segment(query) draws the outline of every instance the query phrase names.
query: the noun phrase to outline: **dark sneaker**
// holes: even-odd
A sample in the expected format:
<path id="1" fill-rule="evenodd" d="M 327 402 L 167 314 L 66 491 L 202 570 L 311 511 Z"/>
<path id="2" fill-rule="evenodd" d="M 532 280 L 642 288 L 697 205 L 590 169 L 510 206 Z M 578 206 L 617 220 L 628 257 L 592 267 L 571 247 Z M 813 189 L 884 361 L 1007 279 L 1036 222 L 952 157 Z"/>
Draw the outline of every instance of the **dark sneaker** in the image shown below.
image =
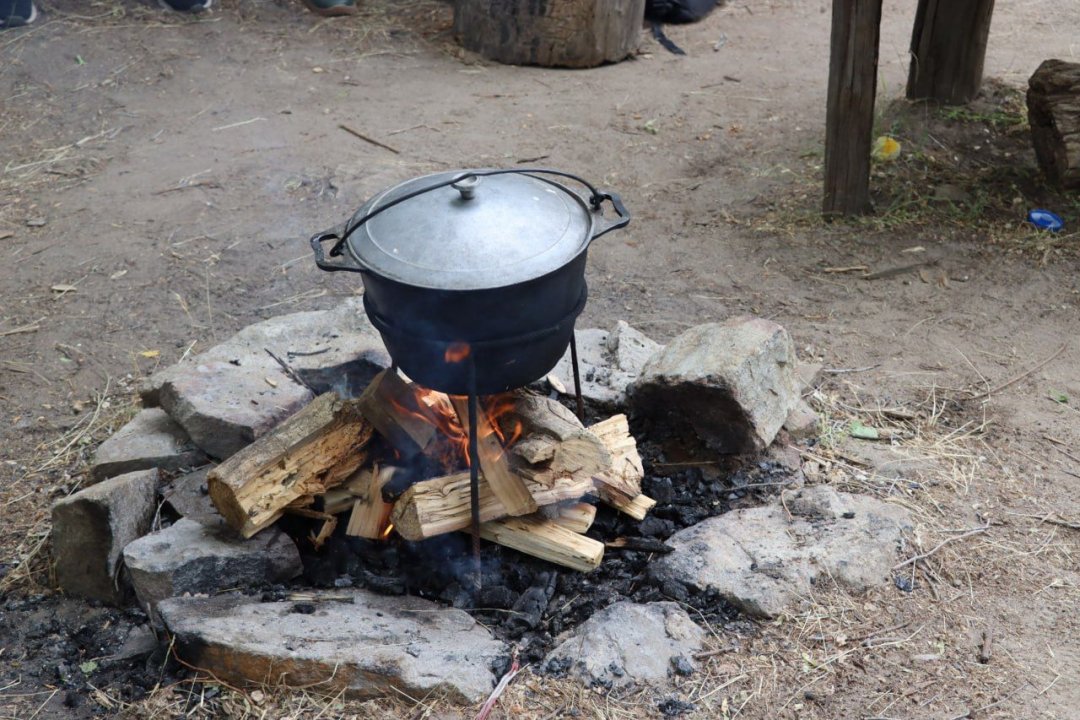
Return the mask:
<path id="1" fill-rule="evenodd" d="M 37 18 L 37 12 L 32 0 L 0 0 L 0 29 L 23 26 L 31 23 Z"/>
<path id="2" fill-rule="evenodd" d="M 354 0 L 303 0 L 304 4 L 314 13 L 324 16 L 339 16 L 356 14 L 357 10 Z"/>
<path id="3" fill-rule="evenodd" d="M 213 0 L 158 0 L 158 4 L 165 9 L 168 9 L 180 12 L 201 12 L 210 8 L 212 4 Z"/>

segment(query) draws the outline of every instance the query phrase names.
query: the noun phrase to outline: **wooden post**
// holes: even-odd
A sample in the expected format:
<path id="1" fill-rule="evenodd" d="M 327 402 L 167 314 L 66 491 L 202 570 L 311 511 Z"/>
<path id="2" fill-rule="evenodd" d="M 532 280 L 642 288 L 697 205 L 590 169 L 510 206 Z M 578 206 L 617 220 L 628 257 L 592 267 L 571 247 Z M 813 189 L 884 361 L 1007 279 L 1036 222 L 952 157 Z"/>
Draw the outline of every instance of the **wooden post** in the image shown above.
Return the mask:
<path id="1" fill-rule="evenodd" d="M 931 99 L 947 104 L 964 104 L 974 99 L 980 89 L 994 0 L 919 0 L 913 29 L 907 95 L 909 99 Z"/>
<path id="2" fill-rule="evenodd" d="M 1080 190 L 1080 63 L 1071 63 L 1050 58 L 1043 62 L 1029 80 L 1027 104 L 1033 144 L 1039 164 L 1049 180 L 1065 189 Z"/>
<path id="3" fill-rule="evenodd" d="M 823 212 L 826 216 L 865 214 L 870 211 L 869 184 L 870 158 L 874 113 L 882 0 L 833 0 L 830 63 L 827 106 L 825 156 L 825 178 Z"/>

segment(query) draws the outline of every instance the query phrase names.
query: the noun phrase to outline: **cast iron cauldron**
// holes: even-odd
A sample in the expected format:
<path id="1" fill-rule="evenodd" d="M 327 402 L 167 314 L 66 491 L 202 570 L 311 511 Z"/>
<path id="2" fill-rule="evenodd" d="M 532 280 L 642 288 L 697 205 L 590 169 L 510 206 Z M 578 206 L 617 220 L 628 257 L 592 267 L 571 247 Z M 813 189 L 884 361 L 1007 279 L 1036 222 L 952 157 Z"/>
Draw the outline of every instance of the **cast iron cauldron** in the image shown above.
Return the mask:
<path id="1" fill-rule="evenodd" d="M 364 308 L 398 367 L 419 384 L 455 395 L 496 393 L 526 385 L 549 373 L 565 352 L 588 295 L 584 275 L 588 245 L 597 237 L 629 224 L 630 218 L 618 195 L 600 191 L 575 175 L 547 169 L 493 170 L 489 169 L 446 172 L 408 180 L 375 196 L 344 225 L 314 235 L 310 241 L 319 269 L 361 272 L 365 289 Z M 589 190 L 586 197 L 547 176 L 573 179 Z M 603 202 L 612 202 L 617 218 L 603 216 Z M 334 242 L 327 253 L 324 244 Z"/>

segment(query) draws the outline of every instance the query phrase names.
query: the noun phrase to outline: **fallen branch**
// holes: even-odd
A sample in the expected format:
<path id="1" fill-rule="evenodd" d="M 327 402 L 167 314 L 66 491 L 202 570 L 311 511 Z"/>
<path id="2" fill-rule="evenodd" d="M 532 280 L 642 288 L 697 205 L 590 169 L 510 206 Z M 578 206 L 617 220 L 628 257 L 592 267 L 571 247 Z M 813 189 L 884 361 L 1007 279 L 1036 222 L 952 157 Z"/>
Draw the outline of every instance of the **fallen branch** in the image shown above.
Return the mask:
<path id="1" fill-rule="evenodd" d="M 1066 342 L 1051 355 L 1031 368 L 1009 380 L 991 389 L 979 394 L 971 396 L 968 400 L 979 400 L 1001 391 L 1022 380 L 1044 367 L 1063 353 L 1067 346 Z"/>
<path id="2" fill-rule="evenodd" d="M 986 525 L 966 531 L 958 535 L 945 539 L 929 551 L 912 557 L 893 566 L 892 570 L 897 570 L 907 565 L 915 563 L 928 558 L 950 543 L 959 540 L 987 531 L 990 527 L 989 522 Z"/>
<path id="3" fill-rule="evenodd" d="M 400 154 L 400 151 L 390 146 L 371 138 L 344 124 L 339 124 L 339 128 L 356 137 L 368 143 L 389 151 L 395 154 Z"/>

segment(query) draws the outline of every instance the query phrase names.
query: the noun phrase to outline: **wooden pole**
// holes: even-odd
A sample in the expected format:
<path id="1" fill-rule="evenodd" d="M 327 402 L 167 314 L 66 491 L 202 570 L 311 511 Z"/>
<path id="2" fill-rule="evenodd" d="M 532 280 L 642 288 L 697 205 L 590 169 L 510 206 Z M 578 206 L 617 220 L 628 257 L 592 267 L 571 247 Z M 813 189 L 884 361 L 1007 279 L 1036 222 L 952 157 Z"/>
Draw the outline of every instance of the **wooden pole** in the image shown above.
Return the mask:
<path id="1" fill-rule="evenodd" d="M 823 213 L 827 216 L 864 214 L 872 210 L 869 195 L 870 155 L 874 115 L 882 0 L 833 0 L 830 63 L 827 106 L 825 156 L 825 176 Z"/>
<path id="2" fill-rule="evenodd" d="M 909 99 L 931 99 L 947 104 L 964 104 L 974 99 L 980 89 L 994 0 L 919 0 L 913 29 L 907 95 Z"/>

